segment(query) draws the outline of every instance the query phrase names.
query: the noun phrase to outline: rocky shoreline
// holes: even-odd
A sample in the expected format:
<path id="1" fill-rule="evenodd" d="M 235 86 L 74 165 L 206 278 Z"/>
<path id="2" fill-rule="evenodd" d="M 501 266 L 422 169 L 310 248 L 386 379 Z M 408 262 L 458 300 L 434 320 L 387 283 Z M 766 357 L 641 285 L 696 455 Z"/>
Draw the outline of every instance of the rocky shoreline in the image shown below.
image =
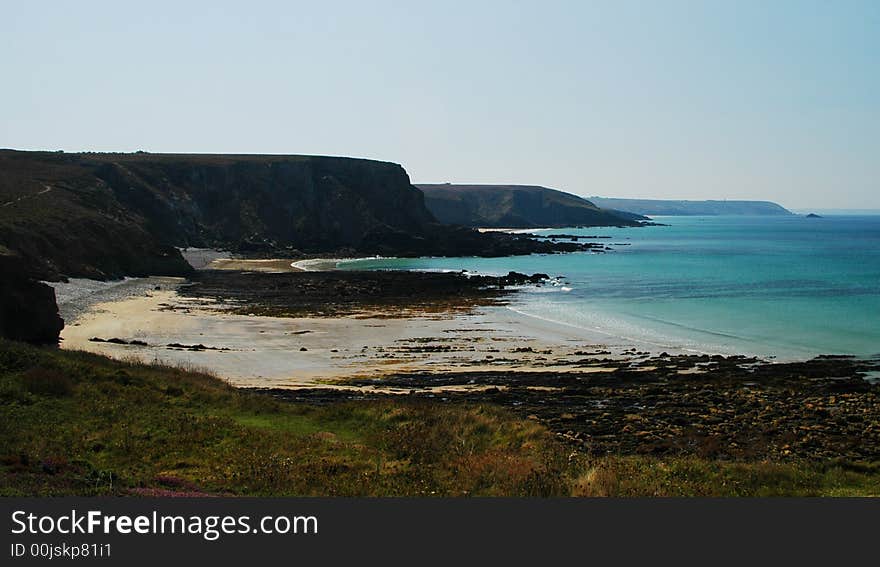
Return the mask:
<path id="1" fill-rule="evenodd" d="M 668 455 L 742 461 L 771 460 L 839 460 L 851 463 L 870 463 L 880 459 L 880 385 L 865 378 L 880 368 L 880 361 L 838 357 L 821 357 L 798 363 L 767 363 L 747 357 L 667 356 L 626 363 L 612 373 L 496 372 L 414 373 L 347 382 L 364 388 L 360 390 L 261 389 L 262 393 L 297 403 L 325 403 L 402 395 L 373 392 L 370 388 L 395 388 L 409 396 L 445 403 L 488 403 L 505 407 L 521 416 L 539 421 L 578 450 L 595 455 Z M 477 382 L 488 387 L 476 390 L 461 387 Z"/>
<path id="2" fill-rule="evenodd" d="M 192 283 L 181 287 L 179 293 L 185 297 L 231 304 L 237 312 L 276 316 L 343 316 L 380 310 L 385 316 L 409 316 L 413 311 L 432 312 L 467 311 L 479 306 L 496 305 L 517 286 L 546 284 L 550 278 L 545 274 L 529 275 L 511 272 L 504 276 L 466 275 L 462 273 L 447 273 L 404 271 L 342 271 L 269 273 L 223 270 L 201 270 L 190 279 Z"/>
<path id="3" fill-rule="evenodd" d="M 472 311 L 501 304 L 520 286 L 551 284 L 547 275 L 468 276 L 461 273 L 394 271 L 348 271 L 271 273 L 203 269 L 177 291 L 177 304 L 151 291 L 145 299 L 159 306 L 159 313 L 180 312 L 191 327 L 201 304 L 231 314 L 222 323 L 224 330 L 241 323 L 243 331 L 254 327 L 278 352 L 278 364 L 306 375 L 332 363 L 341 379 L 286 384 L 282 378 L 261 381 L 269 386 L 247 389 L 296 403 L 321 404 L 404 396 L 436 403 L 492 404 L 543 424 L 577 451 L 595 455 L 691 456 L 730 461 L 795 460 L 870 463 L 880 460 L 880 361 L 829 355 L 806 361 L 782 363 L 741 356 L 650 353 L 633 348 L 618 351 L 580 340 L 537 340 L 517 334 L 498 333 L 499 319 L 472 317 Z M 134 335 L 85 335 L 89 343 L 130 356 L 141 348 L 147 357 L 158 357 L 154 343 L 175 356 L 193 355 L 198 365 L 252 355 L 208 333 L 221 320 L 207 319 L 187 337 L 175 333 L 146 342 Z M 431 325 L 425 317 L 436 316 L 448 321 L 461 315 L 457 324 Z M 236 383 L 259 385 L 258 379 Z M 256 359 L 272 356 L 268 350 Z M 243 319 L 233 325 L 231 316 Z"/>

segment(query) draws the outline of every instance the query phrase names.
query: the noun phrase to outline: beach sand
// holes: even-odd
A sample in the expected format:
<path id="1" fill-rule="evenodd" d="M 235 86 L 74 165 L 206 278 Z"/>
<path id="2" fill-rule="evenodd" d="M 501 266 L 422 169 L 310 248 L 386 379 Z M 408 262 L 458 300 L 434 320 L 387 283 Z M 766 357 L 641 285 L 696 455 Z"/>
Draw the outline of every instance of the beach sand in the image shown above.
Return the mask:
<path id="1" fill-rule="evenodd" d="M 321 258 L 291 259 L 275 258 L 261 259 L 237 257 L 225 251 L 210 249 L 202 249 L 190 248 L 181 250 L 182 255 L 193 268 L 200 270 L 225 270 L 248 271 L 270 273 L 279 273 L 305 271 L 324 271 L 336 269 L 339 262 L 355 260 L 372 259 L 363 257 L 349 258 Z"/>
<path id="2" fill-rule="evenodd" d="M 317 385 L 354 378 L 377 377 L 398 373 L 419 372 L 481 371 L 604 372 L 615 370 L 616 365 L 601 362 L 647 358 L 647 354 L 635 354 L 631 344 L 610 346 L 585 335 L 584 330 L 568 328 L 525 316 L 503 306 L 482 307 L 472 314 L 428 315 L 401 318 L 361 315 L 345 317 L 260 317 L 229 313 L 225 305 L 179 296 L 174 289 L 184 281 L 176 278 L 146 278 L 131 280 L 91 292 L 82 289 L 83 283 L 55 284 L 64 300 L 61 309 L 70 319 L 62 334 L 62 348 L 89 351 L 112 357 L 206 369 L 230 381 L 234 386 L 287 388 Z M 149 346 L 95 342 L 92 338 L 144 341 Z M 197 350 L 167 346 L 175 343 L 190 346 L 203 345 Z"/>
<path id="3" fill-rule="evenodd" d="M 294 260 L 290 259 L 250 259 L 228 258 L 218 258 L 205 265 L 205 269 L 226 270 L 234 270 L 253 271 L 269 273 L 280 273 L 298 271 L 304 271 L 303 269 L 296 266 Z"/>

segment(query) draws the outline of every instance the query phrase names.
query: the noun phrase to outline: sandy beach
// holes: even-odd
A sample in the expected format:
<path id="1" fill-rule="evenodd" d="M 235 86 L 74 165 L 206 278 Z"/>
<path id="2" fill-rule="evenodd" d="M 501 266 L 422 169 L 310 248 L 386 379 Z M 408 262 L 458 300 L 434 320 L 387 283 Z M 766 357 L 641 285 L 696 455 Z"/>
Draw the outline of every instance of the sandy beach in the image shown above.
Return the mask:
<path id="1" fill-rule="evenodd" d="M 183 366 L 211 371 L 236 386 L 266 388 L 340 387 L 347 381 L 406 373 L 497 372 L 612 372 L 622 364 L 637 364 L 661 353 L 678 355 L 695 354 L 673 347 L 618 338 L 602 331 L 573 327 L 521 313 L 514 306 L 484 306 L 472 311 L 411 312 L 407 317 L 387 317 L 382 311 L 335 317 L 275 317 L 231 312 L 241 306 L 179 295 L 178 290 L 187 281 L 182 278 L 153 277 L 107 282 L 74 279 L 67 283 L 53 283 L 66 326 L 62 333 L 62 348 L 92 352 L 116 358 Z M 275 273 L 292 270 L 268 270 L 268 266 L 288 265 L 288 260 L 214 259 L 205 268 Z M 308 270 L 332 269 L 337 259 L 306 259 Z M 700 367 L 681 368 L 682 375 L 701 371 Z M 113 338 L 147 345 L 106 342 Z M 476 379 L 470 388 L 484 387 Z"/>
<path id="2" fill-rule="evenodd" d="M 180 252 L 190 265 L 199 270 L 230 270 L 269 273 L 279 273 L 305 271 L 323 271 L 336 269 L 338 262 L 369 259 L 375 259 L 375 257 L 337 258 L 248 258 L 225 251 L 206 248 L 183 248 Z"/>
<path id="3" fill-rule="evenodd" d="M 874 454 L 868 444 L 851 443 L 833 433 L 841 429 L 851 433 L 850 439 L 875 439 L 876 388 L 868 380 L 878 370 L 874 362 L 833 356 L 804 362 L 768 363 L 755 358 L 675 352 L 659 353 L 562 325 L 524 315 L 505 304 L 480 305 L 468 310 L 382 312 L 365 302 L 366 312 L 317 316 L 250 315 L 246 311 L 275 298 L 273 284 L 297 282 L 281 295 L 289 300 L 308 289 L 325 297 L 368 290 L 372 275 L 330 272 L 289 276 L 254 271 L 249 276 L 229 270 L 195 282 L 210 283 L 210 291 L 238 291 L 250 281 L 259 287 L 254 304 L 219 300 L 192 290 L 200 284 L 172 278 L 146 278 L 98 285 L 74 281 L 60 285 L 64 314 L 78 313 L 62 333 L 62 348 L 88 351 L 114 358 L 210 372 L 235 387 L 251 389 L 279 399 L 317 404 L 382 398 L 390 395 L 499 405 L 526 419 L 539 419 L 565 440 L 593 452 L 718 454 L 741 458 L 786 457 L 796 454 L 819 459 L 842 455 L 858 460 Z M 422 276 L 401 272 L 381 277 L 417 282 L 442 280 L 443 275 Z M 840 422 L 831 427 L 820 417 L 822 411 Z M 217 277 L 233 286 L 217 289 Z"/>
<path id="4" fill-rule="evenodd" d="M 426 315 L 401 318 L 352 316 L 344 317 L 290 317 L 252 316 L 230 313 L 227 306 L 179 296 L 175 289 L 184 281 L 170 278 L 147 278 L 125 282 L 89 293 L 80 282 L 55 285 L 68 300 L 61 302 L 63 313 L 71 319 L 62 334 L 62 348 L 84 350 L 113 357 L 207 369 L 241 387 L 300 387 L 404 372 L 507 371 L 603 372 L 615 369 L 593 361 L 584 367 L 583 362 L 589 355 L 597 360 L 642 358 L 623 345 L 612 347 L 585 339 L 582 332 L 528 317 L 502 306 L 482 308 L 473 314 Z M 94 339 L 144 342 L 148 345 L 98 342 Z M 187 348 L 168 346 L 175 344 L 201 348 Z"/>

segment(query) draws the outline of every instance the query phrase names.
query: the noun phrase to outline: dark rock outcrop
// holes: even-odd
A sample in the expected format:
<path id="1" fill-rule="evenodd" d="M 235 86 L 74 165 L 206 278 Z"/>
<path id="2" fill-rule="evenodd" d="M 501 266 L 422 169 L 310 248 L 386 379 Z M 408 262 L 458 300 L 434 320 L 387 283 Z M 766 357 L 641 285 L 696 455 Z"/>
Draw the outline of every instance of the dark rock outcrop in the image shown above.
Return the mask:
<path id="1" fill-rule="evenodd" d="M 382 317 L 411 316 L 415 313 L 442 313 L 462 310 L 467 311 L 481 305 L 497 305 L 518 286 L 542 285 L 550 279 L 546 273 L 528 274 L 513 272 L 499 276 L 447 272 L 393 271 L 393 270 L 263 273 L 216 270 L 201 270 L 192 276 L 192 283 L 180 288 L 181 295 L 229 303 L 237 313 L 279 316 L 340 316 L 382 313 Z M 120 344 L 132 344 L 129 340 Z"/>
<path id="2" fill-rule="evenodd" d="M 0 249 L 0 337 L 40 344 L 57 344 L 64 323 L 58 313 L 54 290 L 49 286 L 30 277 L 22 260 Z"/>

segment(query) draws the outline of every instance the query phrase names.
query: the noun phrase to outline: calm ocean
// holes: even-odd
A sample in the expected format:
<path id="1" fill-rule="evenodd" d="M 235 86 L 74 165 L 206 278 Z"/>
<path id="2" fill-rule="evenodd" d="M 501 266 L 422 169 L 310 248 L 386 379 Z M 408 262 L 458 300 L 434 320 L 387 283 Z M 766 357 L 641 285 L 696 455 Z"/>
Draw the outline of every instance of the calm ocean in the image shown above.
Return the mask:
<path id="1" fill-rule="evenodd" d="M 510 308 L 528 315 L 590 331 L 665 347 L 692 349 L 704 352 L 738 353 L 794 359 L 828 353 L 870 356 L 880 353 L 880 215 L 830 215 L 816 220 L 803 217 L 658 217 L 665 227 L 564 229 L 539 231 L 543 234 L 561 233 L 612 237 L 599 240 L 615 249 L 605 254 L 587 253 L 498 258 L 438 258 L 363 260 L 343 263 L 342 268 L 458 270 L 497 274 L 513 271 L 564 276 L 564 283 L 519 294 Z"/>

